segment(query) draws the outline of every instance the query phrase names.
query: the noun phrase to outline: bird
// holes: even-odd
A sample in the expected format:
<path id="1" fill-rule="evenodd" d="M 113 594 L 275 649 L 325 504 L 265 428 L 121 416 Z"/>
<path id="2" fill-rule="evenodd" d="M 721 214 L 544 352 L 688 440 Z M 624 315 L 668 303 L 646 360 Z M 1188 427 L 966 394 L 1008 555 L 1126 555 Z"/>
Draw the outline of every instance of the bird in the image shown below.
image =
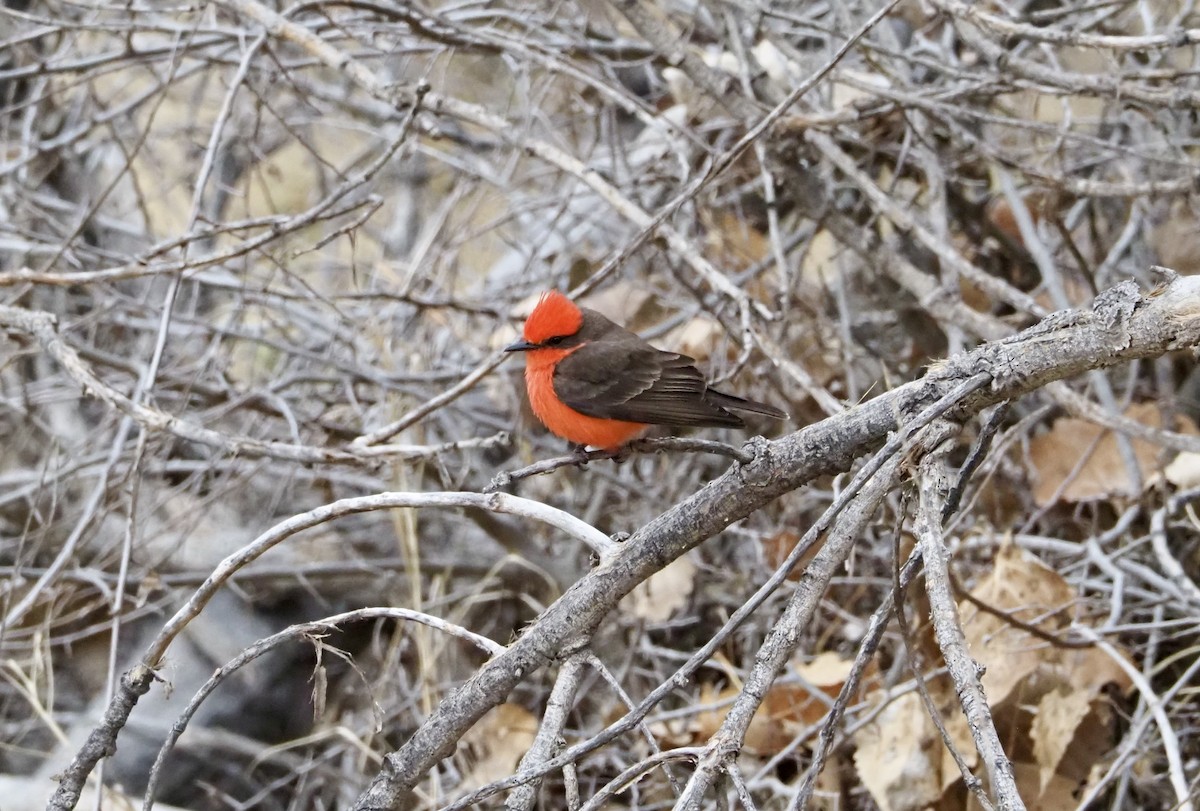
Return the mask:
<path id="1" fill-rule="evenodd" d="M 677 427 L 747 427 L 738 412 L 753 413 L 777 419 L 787 419 L 786 413 L 772 406 L 711 389 L 691 357 L 659 349 L 594 310 L 578 306 L 563 293 L 553 290 L 543 293 L 523 326 L 522 338 L 506 347 L 505 352 L 523 352 L 526 360 L 525 379 L 532 411 L 552 433 L 580 446 L 589 446 L 615 453 L 654 425 Z"/>

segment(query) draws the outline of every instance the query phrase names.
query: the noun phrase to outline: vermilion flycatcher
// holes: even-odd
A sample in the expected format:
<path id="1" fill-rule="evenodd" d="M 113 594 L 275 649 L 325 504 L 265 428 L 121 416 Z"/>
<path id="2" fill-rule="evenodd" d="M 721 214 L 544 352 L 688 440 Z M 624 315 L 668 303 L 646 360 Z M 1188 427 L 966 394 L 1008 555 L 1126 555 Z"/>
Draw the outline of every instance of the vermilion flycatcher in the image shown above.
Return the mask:
<path id="1" fill-rule="evenodd" d="M 683 426 L 746 427 L 736 412 L 751 412 L 782 420 L 787 414 L 771 406 L 712 390 L 688 356 L 662 351 L 593 310 L 579 307 L 558 291 L 544 293 L 524 325 L 523 337 L 505 350 L 526 352 L 526 386 L 534 413 L 551 432 L 576 444 L 615 450 L 635 438 L 652 425 Z"/>

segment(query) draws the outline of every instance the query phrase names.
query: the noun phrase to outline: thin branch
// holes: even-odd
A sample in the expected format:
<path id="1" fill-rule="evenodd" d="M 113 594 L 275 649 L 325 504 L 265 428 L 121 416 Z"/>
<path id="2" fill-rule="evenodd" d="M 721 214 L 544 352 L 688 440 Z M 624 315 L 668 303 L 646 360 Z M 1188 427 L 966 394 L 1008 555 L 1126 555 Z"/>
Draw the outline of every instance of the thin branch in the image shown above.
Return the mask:
<path id="1" fill-rule="evenodd" d="M 589 657 L 588 651 L 580 651 L 565 661 L 561 667 L 554 686 L 548 699 L 543 717 L 533 744 L 521 759 L 520 768 L 538 765 L 551 759 L 562 746 L 561 738 L 582 676 Z M 505 805 L 506 811 L 529 811 L 533 808 L 537 798 L 538 781 L 533 781 L 519 787 L 510 794 Z"/>
<path id="2" fill-rule="evenodd" d="M 103 722 L 90 734 L 87 742 L 64 771 L 48 807 L 49 811 L 69 811 L 75 807 L 85 782 L 96 762 L 115 747 L 116 737 L 140 696 L 146 693 L 166 651 L 176 637 L 203 609 L 228 579 L 243 567 L 292 535 L 334 519 L 360 513 L 384 509 L 432 507 L 470 507 L 520 515 L 547 523 L 586 543 L 604 560 L 609 559 L 616 545 L 603 534 L 571 515 L 543 504 L 507 494 L 447 493 L 384 493 L 376 495 L 344 499 L 293 517 L 277 524 L 241 549 L 225 558 L 178 611 L 167 622 L 147 647 L 138 665 L 122 677 L 121 688 L 106 710 Z"/>
<path id="3" fill-rule="evenodd" d="M 135 401 L 100 379 L 61 336 L 56 328 L 57 318 L 49 313 L 0 305 L 0 326 L 26 333 L 34 337 L 42 347 L 85 392 L 132 418 L 145 430 L 164 433 L 219 449 L 230 456 L 265 457 L 308 463 L 361 464 L 366 460 L 392 457 L 409 460 L 428 458 L 450 450 L 487 447 L 506 442 L 507 434 L 502 434 L 429 446 L 401 445 L 352 446 L 350 451 L 256 439 L 252 437 L 224 434 Z"/>
<path id="4" fill-rule="evenodd" d="M 418 623 L 459 638 L 477 647 L 488 655 L 499 655 L 505 648 L 494 641 L 458 625 L 425 613 L 402 608 L 387 607 L 358 609 L 317 620 L 294 625 L 252 644 L 220 668 L 198 689 L 176 721 L 162 745 L 150 770 L 143 803 L 143 811 L 151 811 L 165 762 L 200 706 L 222 682 L 244 666 L 288 642 L 322 636 L 348 623 L 374 619 L 395 619 Z"/>
<path id="5" fill-rule="evenodd" d="M 672 437 L 639 438 L 618 451 L 598 450 L 581 450 L 570 455 L 542 460 L 513 471 L 503 471 L 497 474 L 485 488 L 483 492 L 493 492 L 509 486 L 515 482 L 535 476 L 542 475 L 567 467 L 585 467 L 590 461 L 611 459 L 618 462 L 626 459 L 632 453 L 658 453 L 669 452 L 692 453 L 708 453 L 732 459 L 741 464 L 750 464 L 754 458 L 752 454 L 724 443 L 708 440 Z"/>
<path id="6" fill-rule="evenodd" d="M 948 448 L 942 448 L 926 456 L 920 463 L 920 502 L 914 530 L 925 561 L 926 584 L 935 636 L 958 694 L 964 714 L 989 778 L 989 787 L 997 809 L 1001 811 L 1023 811 L 1025 806 L 1018 791 L 1011 764 L 1000 741 L 980 679 L 982 668 L 970 656 L 953 597 L 948 570 L 949 556 L 942 530 L 946 498 L 951 486 L 945 460 Z"/>

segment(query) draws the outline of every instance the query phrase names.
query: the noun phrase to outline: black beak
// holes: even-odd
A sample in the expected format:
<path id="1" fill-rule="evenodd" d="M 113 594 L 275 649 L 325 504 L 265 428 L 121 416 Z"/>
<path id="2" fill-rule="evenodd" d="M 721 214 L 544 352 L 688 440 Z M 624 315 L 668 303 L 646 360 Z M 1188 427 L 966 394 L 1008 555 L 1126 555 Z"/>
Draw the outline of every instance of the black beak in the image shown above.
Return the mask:
<path id="1" fill-rule="evenodd" d="M 523 339 L 521 339 L 506 347 L 504 351 L 507 352 L 513 352 L 528 351 L 537 348 L 537 344 L 531 343 Z"/>

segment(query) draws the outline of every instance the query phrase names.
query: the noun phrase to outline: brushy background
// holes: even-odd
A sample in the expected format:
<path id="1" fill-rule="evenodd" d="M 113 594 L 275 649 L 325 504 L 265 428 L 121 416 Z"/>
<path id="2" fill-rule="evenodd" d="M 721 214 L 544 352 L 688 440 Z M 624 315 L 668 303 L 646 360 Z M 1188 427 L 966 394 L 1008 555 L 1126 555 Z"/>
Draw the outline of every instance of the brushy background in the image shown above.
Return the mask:
<path id="1" fill-rule="evenodd" d="M 878 2 L 679 2 L 261 3 L 245 0 L 180 5 L 8 1 L 0 10 L 0 303 L 51 313 L 85 369 L 138 405 L 212 431 L 200 438 L 152 425 L 87 394 L 77 376 L 16 330 L 0 339 L 0 809 L 41 809 L 58 773 L 92 727 L 116 677 L 218 561 L 278 521 L 342 497 L 390 491 L 482 490 L 496 475 L 567 451 L 531 420 L 516 359 L 496 363 L 541 289 L 585 290 L 584 301 L 667 348 L 691 354 L 721 386 L 788 409 L 791 423 L 755 422 L 751 431 L 776 437 L 915 378 L 942 357 L 1034 322 L 1129 277 L 1152 286 L 1151 265 L 1200 271 L 1195 203 L 1200 12 L 1184 0 L 984 4 L 905 0 L 858 37 Z M 1195 678 L 1200 608 L 1196 457 L 1116 435 L 1040 393 L 1013 404 L 951 530 L 963 624 L 1029 808 L 1171 809 L 1178 802 L 1166 775 L 1172 757 L 1195 790 L 1200 754 Z M 143 700 L 103 771 L 109 808 L 133 807 L 171 723 L 215 668 L 285 626 L 371 605 L 417 608 L 506 644 L 592 565 L 586 550 L 537 523 L 472 510 L 375 512 L 339 520 L 290 540 L 244 570 L 171 647 L 159 686 Z M 448 690 L 463 682 L 485 658 L 461 640 L 415 624 L 373 619 L 305 637 L 236 672 L 207 699 L 160 773 L 159 800 L 191 810 L 345 808 Z M 846 481 L 838 476 L 786 496 L 655 576 L 603 625 L 563 738 L 584 741 L 663 681 L 754 591 Z M 914 588 L 837 735 L 813 807 L 897 810 L 976 807 L 911 684 L 921 672 L 949 733 L 978 764 Z M 739 762 L 759 809 L 785 808 L 871 614 L 892 586 L 893 556 L 911 549 L 902 497 L 895 496 L 834 582 L 794 662 L 769 694 Z M 650 452 L 524 479 L 506 489 L 570 512 L 609 534 L 632 532 L 730 466 L 723 456 Z M 781 590 L 643 728 L 582 759 L 576 777 L 584 799 L 657 748 L 702 746 L 716 729 L 788 589 Z M 535 673 L 421 785 L 419 808 L 431 809 L 513 771 L 538 725 L 555 673 Z M 1195 434 L 1195 362 L 1181 354 L 1070 382 L 1100 413 Z M 674 795 L 664 771 L 617 791 L 608 808 L 669 808 Z M 1055 633 L 1070 624 L 1093 626 L 1112 647 L 1063 646 Z M 567 808 L 561 772 L 541 786 L 537 808 Z M 351 441 L 399 420 L 402 427 L 372 456 Z M 1165 708 L 1173 737 L 1148 721 L 1155 700 Z M 245 452 L 237 436 L 272 441 L 265 452 Z M 739 444 L 743 434 L 706 430 L 701 436 Z M 267 10 L 292 27 L 264 28 Z"/>

